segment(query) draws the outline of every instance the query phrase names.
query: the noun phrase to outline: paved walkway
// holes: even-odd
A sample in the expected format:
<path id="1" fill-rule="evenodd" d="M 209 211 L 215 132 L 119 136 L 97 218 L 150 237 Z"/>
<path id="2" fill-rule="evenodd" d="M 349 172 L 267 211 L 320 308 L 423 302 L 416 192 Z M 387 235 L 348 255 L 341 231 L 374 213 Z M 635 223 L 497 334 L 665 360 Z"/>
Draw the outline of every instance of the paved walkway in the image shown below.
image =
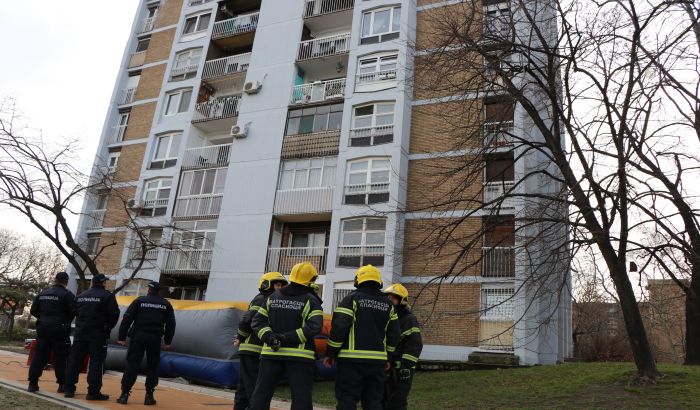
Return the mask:
<path id="1" fill-rule="evenodd" d="M 227 391 L 177 383 L 173 382 L 161 381 L 155 393 L 157 406 L 143 406 L 143 398 L 145 393 L 144 380 L 141 376 L 133 388 L 128 406 L 120 405 L 114 402 L 120 393 L 121 372 L 107 372 L 103 378 L 103 394 L 110 394 L 110 400 L 103 402 L 85 401 L 85 395 L 87 390 L 86 375 L 81 373 L 74 399 L 65 399 L 62 394 L 56 393 L 56 386 L 53 370 L 45 371 L 40 382 L 39 396 L 59 402 L 69 408 L 86 409 L 152 409 L 156 408 L 179 409 L 232 409 L 232 393 Z M 19 354 L 0 350 L 0 384 L 10 388 L 14 387 L 26 392 L 28 366 L 26 366 L 27 355 Z M 290 408 L 289 404 L 284 402 L 273 402 L 270 410 L 286 410 Z"/>

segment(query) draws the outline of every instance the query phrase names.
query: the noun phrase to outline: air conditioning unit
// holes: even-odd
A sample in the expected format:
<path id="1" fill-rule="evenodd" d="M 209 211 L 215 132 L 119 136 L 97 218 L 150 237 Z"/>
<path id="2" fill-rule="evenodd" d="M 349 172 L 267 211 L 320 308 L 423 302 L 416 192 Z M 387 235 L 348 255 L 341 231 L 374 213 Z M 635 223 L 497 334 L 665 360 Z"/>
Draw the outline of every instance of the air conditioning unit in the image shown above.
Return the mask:
<path id="1" fill-rule="evenodd" d="M 127 208 L 132 209 L 137 208 L 137 200 L 134 198 L 130 199 L 129 199 L 126 204 Z"/>
<path id="2" fill-rule="evenodd" d="M 240 139 L 245 138 L 247 135 L 247 126 L 234 125 L 231 129 L 231 130 L 230 134 L 235 138 Z"/>
<path id="3" fill-rule="evenodd" d="M 262 83 L 258 81 L 252 81 L 250 82 L 246 82 L 244 86 L 244 92 L 249 95 L 258 93 L 262 87 Z"/>

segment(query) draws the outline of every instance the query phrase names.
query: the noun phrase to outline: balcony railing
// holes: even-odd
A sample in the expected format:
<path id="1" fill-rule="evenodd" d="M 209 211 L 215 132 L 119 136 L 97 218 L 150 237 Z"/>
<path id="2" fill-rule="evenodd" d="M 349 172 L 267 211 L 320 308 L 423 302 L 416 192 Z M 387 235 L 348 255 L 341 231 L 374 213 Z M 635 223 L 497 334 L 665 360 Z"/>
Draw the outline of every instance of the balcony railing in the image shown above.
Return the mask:
<path id="1" fill-rule="evenodd" d="M 275 197 L 274 212 L 281 215 L 290 214 L 317 213 L 332 212 L 332 200 L 334 187 L 329 186 L 327 187 L 320 187 L 284 190 L 278 190 Z"/>
<path id="2" fill-rule="evenodd" d="M 189 74 L 196 73 L 198 69 L 198 63 L 197 63 L 186 66 L 175 68 L 172 69 L 170 73 L 170 81 L 172 81 L 177 77 L 183 76 L 181 77 L 186 78 L 187 78 L 187 74 Z"/>
<path id="3" fill-rule="evenodd" d="M 376 193 L 388 193 L 390 184 L 389 182 L 383 182 L 379 183 L 361 184 L 345 185 L 345 195 L 375 194 Z"/>
<path id="4" fill-rule="evenodd" d="M 340 245 L 338 248 L 338 266 L 350 266 L 357 267 L 369 264 L 377 266 L 383 266 L 384 262 L 384 245 Z"/>
<path id="5" fill-rule="evenodd" d="M 139 205 L 139 207 L 144 209 L 163 208 L 167 207 L 168 203 L 168 199 L 157 199 L 153 200 L 146 200 L 142 201 Z"/>
<path id="6" fill-rule="evenodd" d="M 310 262 L 316 267 L 319 275 L 326 274 L 327 257 L 328 253 L 328 247 L 268 247 L 266 271 L 276 271 L 285 275 L 289 275 L 293 266 L 298 263 L 305 262 Z"/>
<path id="7" fill-rule="evenodd" d="M 214 0 L 189 0 L 189 2 L 188 4 L 190 7 L 195 6 L 201 5 L 209 2 Z"/>
<path id="8" fill-rule="evenodd" d="M 202 75 L 202 79 L 208 79 L 247 71 L 250 62 L 251 52 L 242 54 L 226 57 L 208 61 L 205 62 Z"/>
<path id="9" fill-rule="evenodd" d="M 212 250 L 167 250 L 165 263 L 163 268 L 163 272 L 186 274 L 198 274 L 207 273 L 211 270 Z"/>
<path id="10" fill-rule="evenodd" d="M 113 126 L 111 130 L 110 143 L 118 143 L 123 141 L 127 125 L 125 124 L 123 125 L 119 125 Z"/>
<path id="11" fill-rule="evenodd" d="M 213 100 L 196 104 L 192 122 L 199 122 L 234 117 L 238 116 L 239 108 L 240 95 L 234 95 L 236 96 L 222 97 L 218 97 Z"/>
<path id="12" fill-rule="evenodd" d="M 302 158 L 337 155 L 339 148 L 340 130 L 334 130 L 332 131 L 325 131 L 314 133 L 285 136 L 283 140 L 281 159 Z"/>
<path id="13" fill-rule="evenodd" d="M 129 104 L 133 102 L 136 90 L 136 86 L 132 88 L 124 89 L 120 91 L 117 101 L 117 105 L 122 105 Z"/>
<path id="14" fill-rule="evenodd" d="M 212 35 L 212 39 L 217 39 L 241 34 L 253 31 L 256 29 L 259 18 L 259 13 L 253 13 L 255 14 L 250 14 L 216 22 L 213 27 Z"/>
<path id="15" fill-rule="evenodd" d="M 304 60 L 345 53 L 349 52 L 350 40 L 350 32 L 341 34 L 303 41 L 300 44 L 298 52 L 297 60 Z"/>
<path id="16" fill-rule="evenodd" d="M 290 103 L 292 104 L 315 103 L 333 99 L 344 98 L 346 80 L 344 79 L 337 79 L 297 85 L 292 87 L 292 93 Z"/>
<path id="17" fill-rule="evenodd" d="M 143 254 L 141 249 L 133 249 L 129 252 L 127 264 L 127 267 L 132 268 L 137 267 L 141 260 L 144 259 L 144 266 L 152 267 L 156 262 L 160 253 L 160 249 L 151 249 L 147 250 L 142 259 L 142 257 Z"/>
<path id="18" fill-rule="evenodd" d="M 500 146 L 511 145 L 513 142 L 512 134 L 514 129 L 514 123 L 513 119 L 508 121 L 486 122 L 483 126 L 485 141 L 485 145 L 495 147 Z"/>
<path id="19" fill-rule="evenodd" d="M 515 273 L 514 269 L 515 263 L 515 252 L 513 247 L 482 247 L 482 277 L 514 277 Z"/>
<path id="20" fill-rule="evenodd" d="M 154 25 L 155 21 L 155 16 L 144 19 L 138 31 L 138 33 L 145 33 L 150 31 L 153 30 Z"/>
<path id="21" fill-rule="evenodd" d="M 360 84 L 390 80 L 396 80 L 397 71 L 394 67 L 394 69 L 385 70 L 372 72 L 368 73 L 358 74 L 356 77 L 356 83 Z"/>
<path id="22" fill-rule="evenodd" d="M 369 127 L 351 129 L 350 131 L 349 146 L 368 146 L 392 142 L 393 140 L 393 133 L 394 127 L 393 123 L 388 125 L 384 125 Z"/>
<path id="23" fill-rule="evenodd" d="M 106 210 L 102 209 L 103 210 L 93 210 L 88 212 L 86 216 L 87 218 L 87 230 L 93 230 L 102 228 L 105 214 Z"/>
<path id="24" fill-rule="evenodd" d="M 502 198 L 514 188 L 514 181 L 504 181 L 502 182 L 489 182 L 484 185 L 483 190 L 483 201 L 486 207 L 514 208 L 513 197 Z"/>
<path id="25" fill-rule="evenodd" d="M 304 17 L 307 18 L 352 9 L 354 5 L 354 0 L 306 0 L 304 12 Z"/>
<path id="26" fill-rule="evenodd" d="M 186 149 L 182 167 L 184 169 L 223 167 L 229 164 L 231 144 L 225 144 L 221 145 L 217 145 Z"/>
<path id="27" fill-rule="evenodd" d="M 143 65 L 145 62 L 146 55 L 147 51 L 140 51 L 138 52 L 132 53 L 130 59 L 128 67 L 131 68 Z"/>
<path id="28" fill-rule="evenodd" d="M 218 216 L 221 209 L 221 205 L 223 198 L 223 194 L 211 194 L 192 197 L 185 197 L 177 198 L 173 215 L 173 217 L 183 218 L 198 217 L 205 217 Z"/>

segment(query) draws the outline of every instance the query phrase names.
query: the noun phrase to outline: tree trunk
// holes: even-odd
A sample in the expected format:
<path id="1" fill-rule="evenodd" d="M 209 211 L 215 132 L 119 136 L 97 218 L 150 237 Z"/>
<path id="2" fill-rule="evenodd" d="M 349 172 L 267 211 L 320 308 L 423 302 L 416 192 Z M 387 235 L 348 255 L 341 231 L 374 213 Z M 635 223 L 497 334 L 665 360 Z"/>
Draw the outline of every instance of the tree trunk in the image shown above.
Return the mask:
<path id="1" fill-rule="evenodd" d="M 10 343 L 13 339 L 14 322 L 15 312 L 16 308 L 13 308 L 10 312 L 9 318 L 9 322 L 7 334 L 7 339 Z"/>
<path id="2" fill-rule="evenodd" d="M 686 352 L 684 365 L 700 365 L 700 272 L 694 272 L 700 268 L 696 268 L 693 273 L 689 291 L 686 294 L 685 302 L 686 314 Z"/>

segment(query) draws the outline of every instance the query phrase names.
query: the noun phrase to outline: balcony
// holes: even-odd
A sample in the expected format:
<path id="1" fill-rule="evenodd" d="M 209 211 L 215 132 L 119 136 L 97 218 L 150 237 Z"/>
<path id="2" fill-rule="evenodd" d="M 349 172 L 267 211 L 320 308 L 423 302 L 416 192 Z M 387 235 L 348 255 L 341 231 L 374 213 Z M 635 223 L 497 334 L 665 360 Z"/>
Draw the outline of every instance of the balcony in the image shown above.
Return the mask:
<path id="1" fill-rule="evenodd" d="M 223 194 L 209 194 L 190 197 L 183 197 L 177 198 L 173 215 L 174 218 L 179 218 L 183 219 L 188 218 L 217 217 L 221 209 L 221 205 L 223 198 Z"/>
<path id="2" fill-rule="evenodd" d="M 297 189 L 281 190 L 277 190 L 274 205 L 274 213 L 280 215 L 323 213 L 330 213 L 332 210 L 332 200 L 334 187 L 329 186 L 327 187 L 320 187 Z"/>
<path id="3" fill-rule="evenodd" d="M 498 182 L 488 182 L 484 184 L 483 191 L 483 198 L 484 208 L 489 208 L 514 209 L 514 198 L 509 196 L 504 198 L 504 196 L 512 190 L 514 186 L 514 181 L 500 181 Z"/>
<path id="4" fill-rule="evenodd" d="M 397 68 L 384 70 L 367 73 L 359 74 L 356 77 L 356 84 L 359 85 L 378 82 L 387 81 L 395 81 L 397 74 Z"/>
<path id="5" fill-rule="evenodd" d="M 327 131 L 305 134 L 301 134 L 284 137 L 281 156 L 282 159 L 303 158 L 329 156 L 333 156 L 338 155 L 340 135 L 340 130 Z"/>
<path id="6" fill-rule="evenodd" d="M 487 122 L 483 124 L 483 129 L 485 140 L 485 145 L 492 148 L 495 148 L 503 146 L 509 146 L 514 143 L 514 139 L 512 136 L 514 129 L 514 120 L 505 120 L 507 121 Z"/>
<path id="7" fill-rule="evenodd" d="M 343 27 L 350 28 L 352 21 L 352 12 L 354 5 L 354 0 L 306 0 L 303 14 L 305 26 L 312 32 L 325 32 Z"/>
<path id="8" fill-rule="evenodd" d="M 388 182 L 382 182 L 366 184 L 360 184 L 346 185 L 344 192 L 345 204 L 370 204 L 386 202 L 389 200 L 389 189 L 390 183 Z"/>
<path id="9" fill-rule="evenodd" d="M 184 275 L 204 275 L 208 274 L 211 268 L 212 250 L 167 250 L 166 253 L 165 263 L 162 269 L 162 273 L 174 273 Z"/>
<path id="10" fill-rule="evenodd" d="M 351 129 L 350 131 L 349 146 L 371 146 L 393 142 L 393 133 L 394 127 L 393 123 L 388 125 L 381 125 L 372 127 L 368 127 Z"/>
<path id="11" fill-rule="evenodd" d="M 242 95 L 233 95 L 225 97 L 218 97 L 209 101 L 196 104 L 193 116 L 192 123 L 196 125 L 205 132 L 212 133 L 222 133 L 228 131 L 235 122 L 228 119 L 237 117 L 239 112 L 239 103 Z"/>
<path id="12" fill-rule="evenodd" d="M 338 266 L 358 267 L 370 264 L 377 266 L 384 266 L 384 245 L 340 245 L 338 248 Z"/>
<path id="13" fill-rule="evenodd" d="M 346 80 L 344 78 L 339 79 L 320 81 L 293 86 L 290 104 L 296 104 L 319 103 L 331 100 L 335 100 L 344 98 Z"/>
<path id="14" fill-rule="evenodd" d="M 515 252 L 513 247 L 482 247 L 482 271 L 481 276 L 486 277 L 514 277 L 515 275 L 514 269 L 515 263 Z"/>
<path id="15" fill-rule="evenodd" d="M 152 16 L 145 19 L 143 21 L 139 27 L 138 32 L 138 34 L 140 34 L 152 31 L 153 29 L 156 17 Z"/>
<path id="16" fill-rule="evenodd" d="M 191 7 L 201 5 L 209 2 L 214 0 L 189 0 L 188 5 Z"/>
<path id="17" fill-rule="evenodd" d="M 102 228 L 105 214 L 107 210 L 103 209 L 101 210 L 96 210 L 88 211 L 86 215 L 87 230 L 98 230 Z"/>
<path id="18" fill-rule="evenodd" d="M 186 149 L 184 157 L 182 167 L 183 170 L 192 169 L 198 169 L 224 167 L 228 165 L 230 156 L 231 144 L 217 145 Z"/>
<path id="19" fill-rule="evenodd" d="M 127 125 L 125 124 L 123 125 L 117 125 L 112 127 L 111 129 L 111 133 L 109 139 L 109 143 L 112 144 L 119 143 L 123 141 Z"/>
<path id="20" fill-rule="evenodd" d="M 220 47 L 227 49 L 232 49 L 242 47 L 248 45 L 252 45 L 254 37 L 254 31 L 256 30 L 259 18 L 259 13 L 253 13 L 232 18 L 216 22 L 213 27 L 212 34 L 212 40 L 216 42 Z"/>
<path id="21" fill-rule="evenodd" d="M 132 53 L 129 61 L 128 68 L 132 68 L 136 67 L 141 66 L 145 63 L 146 55 L 147 51 L 141 51 L 133 53 Z"/>
<path id="22" fill-rule="evenodd" d="M 146 217 L 151 217 L 164 216 L 167 210 L 168 199 L 156 199 L 154 200 L 145 200 L 135 205 L 135 206 L 139 211 L 139 216 Z"/>
<path id="23" fill-rule="evenodd" d="M 182 67 L 173 68 L 170 73 L 169 81 L 180 81 L 195 77 L 199 66 L 197 63 Z"/>
<path id="24" fill-rule="evenodd" d="M 120 91 L 118 96 L 117 99 L 117 104 L 120 105 L 125 105 L 129 104 L 133 102 L 136 91 L 136 87 L 131 87 L 133 88 L 124 89 Z"/>
<path id="25" fill-rule="evenodd" d="M 350 40 L 350 32 L 341 34 L 329 36 L 303 41 L 300 44 L 297 59 L 298 61 L 311 59 L 335 55 L 345 54 L 349 52 Z"/>
<path id="26" fill-rule="evenodd" d="M 354 0 L 306 0 L 304 11 L 304 18 L 309 18 L 342 11 L 351 10 L 354 6 Z"/>
<path id="27" fill-rule="evenodd" d="M 221 77 L 246 72 L 250 62 L 251 53 L 245 53 L 243 54 L 235 55 L 208 61 L 205 62 L 202 75 L 202 79 L 208 79 Z"/>
<path id="28" fill-rule="evenodd" d="M 266 271 L 276 271 L 285 275 L 289 275 L 293 266 L 298 263 L 305 262 L 310 262 L 316 267 L 319 275 L 324 275 L 326 270 L 328 251 L 328 247 L 269 247 L 267 255 Z"/>

